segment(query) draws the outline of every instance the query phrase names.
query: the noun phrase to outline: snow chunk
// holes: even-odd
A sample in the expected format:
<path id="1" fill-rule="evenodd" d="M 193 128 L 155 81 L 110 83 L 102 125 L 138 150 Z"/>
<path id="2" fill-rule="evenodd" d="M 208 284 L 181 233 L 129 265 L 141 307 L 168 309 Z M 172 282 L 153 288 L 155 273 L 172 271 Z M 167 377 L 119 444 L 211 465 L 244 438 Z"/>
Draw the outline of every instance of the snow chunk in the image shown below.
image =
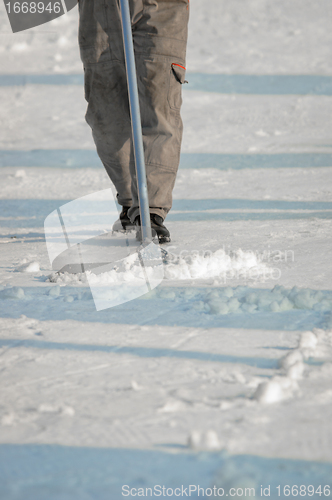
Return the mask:
<path id="1" fill-rule="evenodd" d="M 24 298 L 25 296 L 24 291 L 22 288 L 18 287 L 11 287 L 9 288 L 5 288 L 4 290 L 0 291 L 0 299 L 4 300 L 9 299 L 19 300 Z"/>
<path id="2" fill-rule="evenodd" d="M 10 413 L 3 415 L 1 419 L 1 425 L 4 426 L 11 426 L 14 424 L 15 420 L 15 414 L 11 413 Z"/>
<path id="3" fill-rule="evenodd" d="M 52 414 L 61 414 L 65 416 L 71 416 L 71 417 L 75 415 L 75 411 L 71 406 L 63 405 L 65 406 L 60 405 L 60 406 L 47 403 L 43 403 L 41 404 L 40 404 L 37 410 L 39 413 Z"/>
<path id="4" fill-rule="evenodd" d="M 297 307 L 294 302 L 312 310 L 313 300 L 307 301 L 305 305 L 302 299 L 315 296 L 315 300 L 322 297 L 309 290 L 292 289 L 291 291 L 284 289 L 286 288 L 276 286 L 271 290 L 265 289 L 252 291 L 251 287 L 240 286 L 233 289 L 229 287 L 225 288 L 216 288 L 209 292 L 206 300 L 207 310 L 211 314 L 247 313 L 251 314 L 263 311 L 279 313 L 280 312 L 291 310 Z M 310 333 L 311 342 L 314 342 L 312 335 L 314 334 Z M 329 303 L 331 309 L 331 303 L 326 298 L 325 300 Z"/>
<path id="5" fill-rule="evenodd" d="M 74 301 L 74 297 L 71 295 L 69 295 L 65 297 L 64 300 L 66 302 L 70 303 Z"/>
<path id="6" fill-rule="evenodd" d="M 279 365 L 280 367 L 285 369 L 286 370 L 288 369 L 295 364 L 299 362 L 303 362 L 303 357 L 302 353 L 298 350 L 292 350 L 292 351 L 288 353 L 279 360 Z"/>
<path id="7" fill-rule="evenodd" d="M 312 293 L 312 291 L 307 289 L 308 290 L 301 290 L 299 293 L 295 294 L 294 299 L 293 301 L 296 308 L 303 309 L 311 309 L 317 302 L 316 294 Z"/>
<path id="8" fill-rule="evenodd" d="M 186 409 L 186 405 L 181 401 L 177 400 L 172 400 L 167 402 L 166 401 L 165 405 L 158 410 L 161 413 L 170 413 L 184 410 Z"/>
<path id="9" fill-rule="evenodd" d="M 87 283 L 87 280 L 86 273 L 81 273 L 73 274 L 66 272 L 62 273 L 53 273 L 49 275 L 46 281 L 48 281 L 54 283 L 65 283 L 63 284 L 72 283 Z"/>
<path id="10" fill-rule="evenodd" d="M 10 50 L 13 52 L 22 52 L 28 49 L 29 46 L 28 45 L 26 42 L 22 42 L 20 43 L 16 43 L 12 45 Z"/>
<path id="11" fill-rule="evenodd" d="M 39 405 L 38 410 L 39 413 L 58 413 L 60 412 L 60 408 L 57 406 L 51 404 L 45 403 Z"/>
<path id="12" fill-rule="evenodd" d="M 68 38 L 65 36 L 63 35 L 58 38 L 57 42 L 60 47 L 65 47 L 68 43 Z"/>
<path id="13" fill-rule="evenodd" d="M 131 386 L 134 391 L 138 391 L 142 389 L 142 386 L 141 386 L 134 380 L 131 381 Z"/>
<path id="14" fill-rule="evenodd" d="M 234 296 L 234 292 L 232 288 L 230 287 L 226 287 L 222 289 L 221 288 L 221 293 L 222 295 L 227 297 L 230 298 Z"/>
<path id="15" fill-rule="evenodd" d="M 222 315 L 227 314 L 229 313 L 229 309 L 227 305 L 224 302 L 216 300 L 213 300 L 208 303 L 209 307 L 209 312 L 212 314 L 220 314 Z"/>
<path id="16" fill-rule="evenodd" d="M 73 417 L 75 414 L 75 409 L 69 406 L 65 406 L 61 408 L 61 411 L 62 415 L 67 416 Z"/>
<path id="17" fill-rule="evenodd" d="M 205 252 L 201 254 L 197 252 L 193 252 L 192 254 L 176 256 L 169 255 L 167 264 L 165 266 L 165 279 L 175 280 L 188 279 L 226 278 L 230 279 L 240 277 L 247 277 L 256 279 L 261 276 L 269 273 L 270 269 L 264 264 L 260 262 L 256 255 L 252 252 L 245 252 L 239 249 L 230 255 L 226 253 L 224 249 L 220 249 L 214 252 Z"/>
<path id="18" fill-rule="evenodd" d="M 301 337 L 299 343 L 299 348 L 302 349 L 315 349 L 317 345 L 318 340 L 316 335 L 312 332 L 310 331 L 306 331 L 301 334 Z"/>
<path id="19" fill-rule="evenodd" d="M 303 355 L 300 350 L 295 349 L 284 356 L 279 360 L 279 367 L 285 369 L 287 374 L 287 377 L 292 380 L 297 380 L 301 378 L 303 374 L 305 367 L 303 361 Z"/>
<path id="20" fill-rule="evenodd" d="M 301 379 L 305 368 L 303 360 L 303 355 L 301 351 L 297 349 L 293 350 L 284 356 L 279 360 L 279 367 L 286 370 L 287 376 L 290 380 L 296 380 Z"/>
<path id="21" fill-rule="evenodd" d="M 257 308 L 258 307 L 254 304 L 250 304 L 244 303 L 243 305 L 242 303 L 241 309 L 245 312 L 249 313 L 253 313 L 256 312 Z"/>
<path id="22" fill-rule="evenodd" d="M 315 304 L 313 308 L 316 311 L 321 312 L 325 312 L 331 310 L 331 302 L 328 300 L 325 299 Z"/>
<path id="23" fill-rule="evenodd" d="M 308 331 L 307 331 L 302 333 L 299 342 L 299 347 L 305 359 L 306 359 L 313 355 L 316 349 L 318 343 L 318 339 L 314 332 Z"/>
<path id="24" fill-rule="evenodd" d="M 215 431 L 211 430 L 205 432 L 193 431 L 190 435 L 188 439 L 188 446 L 194 450 L 201 450 L 210 451 L 221 450 L 221 445 L 218 436 Z"/>
<path id="25" fill-rule="evenodd" d="M 282 377 L 276 376 L 269 381 L 261 383 L 257 388 L 253 396 L 258 402 L 265 404 L 270 404 L 278 402 L 291 396 L 295 388 L 297 387 L 295 382 L 287 377 Z"/>
<path id="26" fill-rule="evenodd" d="M 25 263 L 15 269 L 16 272 L 23 272 L 30 273 L 39 272 L 40 270 L 40 265 L 37 261 L 33 261 L 31 262 Z"/>
<path id="27" fill-rule="evenodd" d="M 240 303 L 238 299 L 236 298 L 231 298 L 227 304 L 228 308 L 230 313 L 235 313 L 239 310 L 240 306 Z"/>
<path id="28" fill-rule="evenodd" d="M 294 309 L 294 306 L 290 300 L 286 297 L 284 297 L 279 304 L 279 310 L 280 312 L 289 310 Z"/>
<path id="29" fill-rule="evenodd" d="M 23 169 L 19 169 L 21 170 L 17 170 L 15 174 L 15 177 L 18 178 L 25 178 L 26 176 L 26 171 Z"/>
<path id="30" fill-rule="evenodd" d="M 58 284 L 57 286 L 53 287 L 49 290 L 48 295 L 51 296 L 58 297 L 60 295 L 61 291 L 60 287 Z"/>
<path id="31" fill-rule="evenodd" d="M 288 377 L 293 380 L 296 380 L 301 379 L 305 368 L 304 363 L 300 361 L 298 361 L 288 369 L 287 373 L 287 377 Z"/>
<path id="32" fill-rule="evenodd" d="M 245 298 L 245 302 L 249 304 L 257 304 L 258 300 L 258 296 L 257 293 L 249 293 Z"/>

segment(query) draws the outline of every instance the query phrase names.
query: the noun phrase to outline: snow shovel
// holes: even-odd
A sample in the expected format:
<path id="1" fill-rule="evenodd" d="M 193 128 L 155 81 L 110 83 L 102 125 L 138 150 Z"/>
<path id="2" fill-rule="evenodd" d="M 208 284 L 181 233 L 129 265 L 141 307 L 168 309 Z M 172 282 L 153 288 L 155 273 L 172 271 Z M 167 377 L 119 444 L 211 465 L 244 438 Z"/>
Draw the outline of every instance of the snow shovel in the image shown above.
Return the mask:
<path id="1" fill-rule="evenodd" d="M 84 273 L 90 270 L 96 275 L 104 273 L 113 269 L 115 264 L 118 270 L 126 271 L 128 265 L 138 259 L 144 275 L 143 285 L 134 286 L 130 283 L 120 283 L 123 297 L 110 297 L 110 286 L 106 283 L 104 287 L 89 281 L 90 286 L 97 309 L 99 310 L 132 300 L 133 294 L 139 296 L 156 287 L 163 280 L 163 268 L 162 264 L 165 253 L 155 242 L 152 237 L 144 155 L 142 130 L 131 25 L 130 13 L 128 0 L 120 0 L 128 89 L 137 180 L 141 223 L 141 246 L 137 249 L 137 242 L 132 241 L 124 234 L 125 238 L 112 235 L 112 227 L 118 213 L 116 208 L 114 199 L 110 189 L 88 195 L 66 204 L 51 213 L 44 222 L 47 247 L 53 270 L 58 273 Z"/>
<path id="2" fill-rule="evenodd" d="M 129 4 L 129 0 L 120 0 L 121 18 L 123 37 L 127 79 L 133 141 L 135 162 L 137 178 L 142 240 L 143 244 L 151 242 L 152 238 L 148 196 L 144 153 L 143 144 L 142 130 L 138 91 L 136 70 L 133 41 Z"/>

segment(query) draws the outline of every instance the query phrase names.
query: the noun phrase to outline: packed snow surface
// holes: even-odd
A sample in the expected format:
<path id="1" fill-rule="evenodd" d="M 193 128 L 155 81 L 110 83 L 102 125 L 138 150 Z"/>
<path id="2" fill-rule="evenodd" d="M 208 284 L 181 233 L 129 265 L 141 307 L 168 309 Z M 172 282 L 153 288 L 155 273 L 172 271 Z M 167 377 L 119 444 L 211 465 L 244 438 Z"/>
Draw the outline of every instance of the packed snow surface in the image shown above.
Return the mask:
<path id="1" fill-rule="evenodd" d="M 48 24 L 12 34 L 4 5 L 0 5 L 1 116 L 0 163 L 0 367 L 1 389 L 0 422 L 0 498 L 4 500 L 121 500 L 124 484 L 141 495 L 156 484 L 170 489 L 199 486 L 213 499 L 213 487 L 238 491 L 254 488 L 256 497 L 283 498 L 293 486 L 315 500 L 329 497 L 332 473 L 332 280 L 331 257 L 332 240 L 331 135 L 332 89 L 332 3 L 326 0 L 245 0 L 191 0 L 187 70 L 182 112 L 184 130 L 181 162 L 173 195 L 173 206 L 166 220 L 172 239 L 161 264 L 162 280 L 153 290 L 116 306 L 97 311 L 92 291 L 100 287 L 105 298 L 121 293 L 136 279 L 141 283 L 153 269 L 143 271 L 133 256 L 120 268 L 74 274 L 53 272 L 45 244 L 44 223 L 47 216 L 69 202 L 110 188 L 110 180 L 97 157 L 91 132 L 84 119 L 87 104 L 84 98 L 83 71 L 77 43 L 78 16 L 76 8 Z"/>

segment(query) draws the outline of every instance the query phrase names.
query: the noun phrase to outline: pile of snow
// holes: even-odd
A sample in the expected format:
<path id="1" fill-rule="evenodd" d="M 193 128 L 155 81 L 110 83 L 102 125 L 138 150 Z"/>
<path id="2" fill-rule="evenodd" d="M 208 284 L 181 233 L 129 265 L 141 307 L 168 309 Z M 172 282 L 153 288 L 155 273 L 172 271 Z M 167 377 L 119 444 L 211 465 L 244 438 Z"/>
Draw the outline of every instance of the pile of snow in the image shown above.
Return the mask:
<path id="1" fill-rule="evenodd" d="M 220 315 L 249 313 L 254 314 L 264 312 L 282 312 L 294 310 L 311 310 L 319 312 L 332 312 L 332 293 L 295 287 L 288 289 L 277 284 L 273 289 L 253 289 L 249 286 L 201 288 L 192 287 L 180 288 L 159 287 L 140 297 L 142 300 L 161 299 L 183 303 L 186 307 L 190 304 L 191 309 L 207 314 Z M 119 273 L 115 270 L 99 275 L 88 273 L 89 285 L 119 285 L 144 280 L 141 267 L 137 266 L 128 271 Z M 59 284 L 86 284 L 88 277 L 84 274 L 71 275 L 67 273 L 50 275 L 48 281 Z M 302 339 L 301 348 L 309 349 L 315 346 L 316 340 L 309 334 Z M 60 292 L 53 291 L 51 295 L 56 295 Z"/>
<path id="2" fill-rule="evenodd" d="M 288 311 L 294 309 L 299 309 L 321 311 L 332 311 L 332 297 L 330 294 L 308 289 L 301 289 L 294 287 L 289 291 L 282 286 L 276 285 L 272 290 L 266 289 L 259 290 L 241 286 L 234 288 L 229 287 L 213 289 L 208 295 L 208 298 L 204 307 L 212 314 L 246 313 L 271 312 L 279 312 Z"/>
<path id="3" fill-rule="evenodd" d="M 318 292 L 314 290 L 302 289 L 294 287 L 290 290 L 283 287 L 283 286 L 277 285 L 272 289 L 255 289 L 245 286 L 238 286 L 234 288 L 229 286 L 209 289 L 194 288 L 178 289 L 160 288 L 153 291 L 147 298 L 153 296 L 164 299 L 182 301 L 187 303 L 190 302 L 193 309 L 207 313 L 218 315 L 269 312 L 280 312 L 299 309 L 321 311 L 332 310 L 332 295 L 327 292 Z"/>
<path id="4" fill-rule="evenodd" d="M 86 273 L 78 273 L 74 274 L 66 272 L 62 273 L 56 273 L 54 272 L 50 275 L 49 275 L 46 281 L 53 283 L 64 284 L 69 284 L 73 285 L 86 284 L 87 282 L 87 278 Z"/>
<path id="5" fill-rule="evenodd" d="M 19 266 L 14 270 L 17 272 L 33 273 L 41 271 L 40 270 L 40 266 L 39 262 L 36 261 L 28 262 L 25 261 Z"/>
<path id="6" fill-rule="evenodd" d="M 26 176 L 26 171 L 23 169 L 19 169 L 21 170 L 17 170 L 15 174 L 15 177 L 18 178 L 25 178 Z"/>
<path id="7" fill-rule="evenodd" d="M 318 337 L 315 332 L 308 331 L 301 333 L 297 348 L 288 353 L 279 360 L 279 368 L 285 372 L 285 375 L 281 375 L 274 376 L 270 381 L 265 381 L 258 386 L 252 398 L 263 404 L 275 403 L 293 396 L 298 387 L 297 381 L 301 379 L 305 369 L 304 360 L 314 355 L 318 344 Z"/>
<path id="8" fill-rule="evenodd" d="M 255 289 L 245 286 L 232 287 L 227 286 L 201 290 L 193 288 L 179 289 L 157 288 L 151 293 L 141 298 L 160 298 L 179 301 L 190 302 L 193 309 L 207 313 L 218 315 L 266 312 L 280 312 L 301 309 L 322 312 L 332 312 L 332 295 L 327 292 L 299 288 L 295 286 L 290 290 L 277 285 L 272 289 Z M 215 284 L 226 283 L 227 279 L 264 279 L 268 278 L 272 270 L 258 260 L 257 256 L 251 252 L 244 252 L 240 249 L 230 255 L 222 249 L 215 252 L 195 253 L 176 257 L 169 253 L 163 266 L 164 274 L 164 281 L 199 280 L 211 278 L 217 279 Z M 152 278 L 154 273 L 154 267 L 145 267 L 144 272 L 134 254 L 131 259 L 126 259 L 126 265 L 98 274 L 91 271 L 76 274 L 62 273 L 54 273 L 47 279 L 51 282 L 59 284 L 87 284 L 91 286 L 124 285 L 134 284 Z"/>
<path id="9" fill-rule="evenodd" d="M 146 276 L 149 280 L 152 280 L 154 276 L 154 267 L 147 267 L 143 270 L 142 266 L 138 265 L 134 265 L 129 269 L 124 271 L 120 271 L 115 269 L 97 275 L 92 272 L 87 271 L 87 276 L 90 286 L 106 285 L 109 284 L 111 285 L 116 284 L 122 285 L 123 284 L 133 285 L 146 282 Z"/>
<path id="10" fill-rule="evenodd" d="M 293 380 L 300 379 L 304 371 L 304 362 L 303 364 L 304 357 L 301 351 L 296 349 L 282 357 L 279 361 L 279 366 L 286 371 L 289 378 Z"/>
<path id="11" fill-rule="evenodd" d="M 243 278 L 254 279 L 263 278 L 267 279 L 271 278 L 274 270 L 268 267 L 264 263 L 260 262 L 256 255 L 251 252 L 245 252 L 240 249 L 228 255 L 223 248 L 214 252 L 203 252 L 205 253 L 194 252 L 176 256 L 168 252 L 164 264 L 164 279 L 173 281 L 184 280 L 207 279 L 212 278 L 225 280 Z M 138 263 L 136 253 L 126 259 L 125 269 L 114 269 L 109 272 L 102 273 L 95 275 L 93 272 L 87 271 L 90 280 L 95 284 L 130 282 L 133 279 L 144 277 L 141 266 Z M 86 277 L 85 273 L 79 273 L 75 275 L 71 275 L 67 273 L 54 274 L 50 276 L 49 281 L 59 283 L 86 282 Z M 147 265 L 146 271 L 148 275 L 151 270 Z"/>
<path id="12" fill-rule="evenodd" d="M 257 256 L 251 252 L 245 252 L 239 249 L 231 254 L 226 253 L 224 249 L 220 249 L 214 252 L 205 251 L 202 255 L 198 252 L 194 252 L 178 256 L 174 256 L 169 253 L 164 270 L 164 279 L 173 280 L 203 279 L 214 278 L 228 279 L 245 278 L 256 279 L 260 277 L 268 277 L 274 271 L 258 260 Z"/>
<path id="13" fill-rule="evenodd" d="M 312 332 L 311 331 L 307 331 L 307 332 L 302 333 L 299 344 L 299 348 L 305 351 L 309 350 L 315 350 L 316 346 L 317 346 L 318 340 L 317 336 Z"/>
<path id="14" fill-rule="evenodd" d="M 255 399 L 261 403 L 269 404 L 278 402 L 284 399 L 291 397 L 293 393 L 297 388 L 297 383 L 288 377 L 275 376 L 270 380 L 259 385 L 254 395 L 254 399 Z"/>

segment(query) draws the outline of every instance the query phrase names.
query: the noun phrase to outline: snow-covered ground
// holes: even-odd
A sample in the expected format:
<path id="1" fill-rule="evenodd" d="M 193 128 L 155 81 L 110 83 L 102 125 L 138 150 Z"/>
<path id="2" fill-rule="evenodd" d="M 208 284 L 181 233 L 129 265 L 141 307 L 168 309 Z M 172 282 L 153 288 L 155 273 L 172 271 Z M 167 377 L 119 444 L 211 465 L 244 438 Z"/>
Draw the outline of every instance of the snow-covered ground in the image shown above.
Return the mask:
<path id="1" fill-rule="evenodd" d="M 254 488 L 257 497 L 266 496 L 270 485 L 270 498 L 285 498 L 292 484 L 312 499 L 328 497 L 332 474 L 332 259 L 332 140 L 330 123 L 332 107 L 331 25 L 332 5 L 328 0 L 245 0 L 192 0 L 187 69 L 189 84 L 184 89 L 183 117 L 185 128 L 181 166 L 174 191 L 174 206 L 166 221 L 172 235 L 162 283 L 148 294 L 113 308 L 96 311 L 86 275 L 54 275 L 48 258 L 43 225 L 48 214 L 74 199 L 109 188 L 111 183 L 96 157 L 90 131 L 84 120 L 85 108 L 81 66 L 77 44 L 77 9 L 55 21 L 26 32 L 11 34 L 3 3 L 0 7 L 1 108 L 0 169 L 0 370 L 1 390 L 0 413 L 0 500 L 117 500 L 135 493 L 149 497 L 149 489 L 160 484 L 162 497 L 199 497 L 218 496 L 245 496 L 245 488 Z"/>

